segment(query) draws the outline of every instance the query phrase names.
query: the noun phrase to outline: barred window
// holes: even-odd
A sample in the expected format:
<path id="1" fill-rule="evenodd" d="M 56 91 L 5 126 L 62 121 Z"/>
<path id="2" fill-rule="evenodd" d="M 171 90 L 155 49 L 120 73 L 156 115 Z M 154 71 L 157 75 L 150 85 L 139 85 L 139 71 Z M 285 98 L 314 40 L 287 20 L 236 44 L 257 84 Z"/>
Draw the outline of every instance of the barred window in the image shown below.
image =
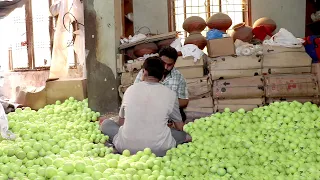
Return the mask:
<path id="1" fill-rule="evenodd" d="M 17 71 L 27 70 L 48 69 L 50 68 L 52 54 L 54 30 L 55 28 L 55 18 L 51 17 L 49 9 L 52 2 L 52 0 L 29 0 L 21 8 L 17 8 L 8 15 L 0 20 L 0 35 L 1 33 L 0 52 L 1 66 L 7 69 Z M 69 61 L 70 66 L 74 66 L 76 63 L 76 58 L 72 58 Z M 73 51 L 73 47 L 68 48 Z"/>
<path id="2" fill-rule="evenodd" d="M 206 20 L 212 15 L 218 12 L 221 12 L 229 15 L 233 23 L 231 27 L 239 23 L 245 22 L 247 25 L 251 25 L 251 21 L 250 0 L 169 0 L 169 5 L 170 15 L 172 19 L 169 20 L 169 26 L 172 30 L 181 32 L 179 36 L 184 40 L 189 34 L 183 30 L 182 26 L 185 19 L 191 16 L 199 16 Z M 206 32 L 209 31 L 207 27 L 202 33 L 202 35 L 206 36 Z"/>

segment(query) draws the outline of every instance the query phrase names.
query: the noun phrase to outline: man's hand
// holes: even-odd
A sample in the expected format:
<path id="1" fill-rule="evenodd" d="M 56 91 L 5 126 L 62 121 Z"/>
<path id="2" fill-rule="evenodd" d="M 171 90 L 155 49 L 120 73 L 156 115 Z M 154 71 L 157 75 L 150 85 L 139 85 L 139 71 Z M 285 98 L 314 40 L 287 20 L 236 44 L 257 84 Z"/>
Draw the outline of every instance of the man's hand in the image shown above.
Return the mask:
<path id="1" fill-rule="evenodd" d="M 183 126 L 186 124 L 182 122 L 174 122 L 174 125 L 175 129 L 180 130 L 178 131 L 183 131 Z"/>
<path id="2" fill-rule="evenodd" d="M 182 108 L 186 108 L 188 106 L 189 100 L 190 99 L 178 99 L 179 101 L 179 107 Z"/>
<path id="3" fill-rule="evenodd" d="M 119 117 L 119 123 L 118 121 L 119 126 L 122 126 L 124 124 L 125 118 L 123 118 Z"/>

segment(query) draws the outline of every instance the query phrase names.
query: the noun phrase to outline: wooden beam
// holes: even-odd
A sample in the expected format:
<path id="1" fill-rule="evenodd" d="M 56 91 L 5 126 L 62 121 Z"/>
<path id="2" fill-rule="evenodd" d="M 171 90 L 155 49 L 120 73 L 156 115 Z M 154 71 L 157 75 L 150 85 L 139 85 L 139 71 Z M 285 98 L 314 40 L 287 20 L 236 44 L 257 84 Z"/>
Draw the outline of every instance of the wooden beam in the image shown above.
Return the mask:
<path id="1" fill-rule="evenodd" d="M 26 23 L 26 30 L 27 42 L 28 60 L 28 68 L 30 69 L 34 69 L 35 67 L 34 50 L 33 30 L 33 26 L 32 9 L 32 0 L 30 0 L 26 2 L 25 7 L 26 15 L 25 19 Z"/>
<path id="2" fill-rule="evenodd" d="M 211 15 L 211 9 L 210 5 L 211 7 L 210 0 L 206 0 L 206 8 L 207 14 L 206 12 L 207 16 L 207 19 L 209 19 Z"/>
<path id="3" fill-rule="evenodd" d="M 175 22 L 175 19 L 173 11 L 174 11 L 175 7 L 173 4 L 174 2 L 174 0 L 167 0 L 168 14 L 168 30 L 169 32 L 173 31 L 173 22 Z"/>
<path id="4" fill-rule="evenodd" d="M 186 11 L 186 0 L 183 0 L 183 5 L 184 9 L 183 13 L 184 11 L 184 19 L 185 21 L 187 17 L 186 16 L 187 12 Z M 185 38 L 187 38 L 187 31 L 185 34 Z"/>
<path id="5" fill-rule="evenodd" d="M 251 26 L 253 25 L 252 20 L 252 12 L 251 7 L 252 9 L 251 0 L 247 0 L 247 4 L 248 12 L 247 11 L 248 17 L 248 25 Z"/>
<path id="6" fill-rule="evenodd" d="M 9 64 L 9 70 L 12 71 L 13 70 L 13 66 L 12 55 L 12 48 L 11 46 L 8 50 L 8 54 Z"/>
<path id="7" fill-rule="evenodd" d="M 122 23 L 121 21 L 122 27 L 122 36 L 126 37 L 124 36 L 126 36 L 125 29 L 126 29 L 125 22 L 125 7 L 124 9 L 125 4 L 124 0 L 121 0 L 121 19 Z"/>
<path id="8" fill-rule="evenodd" d="M 54 17 L 50 16 L 49 19 L 49 27 L 50 43 L 50 53 L 52 57 L 53 48 L 54 32 Z M 49 0 L 49 9 L 52 4 L 52 0 Z"/>

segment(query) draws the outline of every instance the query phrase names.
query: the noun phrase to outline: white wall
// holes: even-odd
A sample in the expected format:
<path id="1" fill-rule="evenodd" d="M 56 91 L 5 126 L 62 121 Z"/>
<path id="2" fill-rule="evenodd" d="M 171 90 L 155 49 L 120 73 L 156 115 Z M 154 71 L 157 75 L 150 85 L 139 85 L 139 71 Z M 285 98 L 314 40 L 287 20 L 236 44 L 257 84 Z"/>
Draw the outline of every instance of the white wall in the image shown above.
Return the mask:
<path id="1" fill-rule="evenodd" d="M 252 22 L 262 17 L 268 17 L 274 20 L 277 24 L 278 29 L 276 31 L 280 28 L 285 28 L 289 31 L 293 33 L 297 37 L 305 37 L 305 22 L 306 4 L 306 0 L 251 0 L 252 4 Z"/>
<path id="2" fill-rule="evenodd" d="M 138 31 L 141 27 L 146 26 L 150 28 L 152 34 L 153 33 L 164 33 L 168 32 L 168 7 L 167 0 L 133 0 L 133 4 L 134 24 L 134 31 Z M 147 32 L 146 29 L 142 29 L 143 33 Z"/>

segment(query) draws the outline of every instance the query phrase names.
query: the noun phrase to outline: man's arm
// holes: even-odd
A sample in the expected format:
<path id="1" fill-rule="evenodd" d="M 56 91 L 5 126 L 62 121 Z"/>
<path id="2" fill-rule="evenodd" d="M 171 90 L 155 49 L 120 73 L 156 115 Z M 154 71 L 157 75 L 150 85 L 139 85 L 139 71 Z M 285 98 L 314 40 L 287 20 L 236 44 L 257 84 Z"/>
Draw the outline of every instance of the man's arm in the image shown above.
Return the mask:
<path id="1" fill-rule="evenodd" d="M 182 108 L 186 108 L 188 106 L 189 100 L 190 99 L 179 99 L 179 107 Z"/>
<path id="2" fill-rule="evenodd" d="M 189 102 L 188 95 L 188 91 L 186 82 L 184 78 L 182 77 L 180 82 L 179 84 L 178 91 L 179 107 L 181 108 L 185 108 L 187 107 Z"/>
<path id="3" fill-rule="evenodd" d="M 179 108 L 179 103 L 177 98 L 173 107 L 172 113 L 169 116 L 169 118 L 173 121 L 174 125 L 175 128 L 180 131 L 184 131 L 183 130 L 184 123 L 183 123 Z"/>

